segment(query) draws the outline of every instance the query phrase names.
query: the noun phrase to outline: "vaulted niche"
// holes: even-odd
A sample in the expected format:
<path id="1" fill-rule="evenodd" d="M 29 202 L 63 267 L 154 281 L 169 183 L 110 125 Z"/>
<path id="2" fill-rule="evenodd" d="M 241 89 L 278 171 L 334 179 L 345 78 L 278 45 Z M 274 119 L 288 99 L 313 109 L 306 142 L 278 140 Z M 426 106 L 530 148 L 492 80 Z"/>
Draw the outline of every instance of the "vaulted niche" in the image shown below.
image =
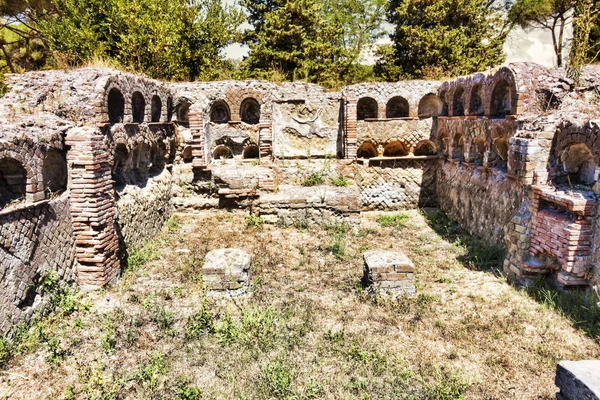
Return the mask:
<path id="1" fill-rule="evenodd" d="M 233 153 L 230 148 L 224 145 L 219 145 L 214 149 L 213 154 L 213 160 L 229 159 L 233 158 Z"/>
<path id="2" fill-rule="evenodd" d="M 562 168 L 568 175 L 571 184 L 581 184 L 588 185 L 594 183 L 595 179 L 595 172 L 597 167 L 592 152 L 586 144 L 580 143 L 571 146 L 561 153 L 561 163 Z"/>
<path id="3" fill-rule="evenodd" d="M 241 103 L 240 110 L 240 117 L 243 122 L 250 124 L 258 124 L 260 120 L 261 112 L 260 103 L 259 105 L 258 101 L 252 98 L 247 98 Z"/>
<path id="4" fill-rule="evenodd" d="M 378 153 L 376 147 L 372 142 L 366 141 L 358 148 L 357 153 L 357 158 L 369 159 L 370 158 L 377 157 Z"/>
<path id="5" fill-rule="evenodd" d="M 484 110 L 483 95 L 483 86 L 480 84 L 476 84 L 473 88 L 471 92 L 469 108 L 471 115 L 483 116 L 485 112 Z"/>
<path id="6" fill-rule="evenodd" d="M 511 114 L 512 106 L 512 98 L 511 89 L 509 83 L 505 80 L 500 80 L 496 85 L 492 93 L 491 104 L 490 110 L 491 116 L 498 117 L 504 117 L 507 115 Z"/>
<path id="7" fill-rule="evenodd" d="M 155 94 L 152 98 L 151 103 L 151 121 L 154 122 L 159 122 L 161 118 L 162 112 L 162 102 L 159 96 Z"/>
<path id="8" fill-rule="evenodd" d="M 258 146 L 256 145 L 248 145 L 243 151 L 242 155 L 243 159 L 258 159 L 260 155 L 260 151 Z"/>
<path id="9" fill-rule="evenodd" d="M 440 98 L 434 94 L 431 93 L 426 95 L 420 100 L 418 108 L 418 117 L 424 119 L 422 118 L 427 118 L 436 117 L 441 115 L 443 106 L 442 102 Z"/>
<path id="10" fill-rule="evenodd" d="M 398 141 L 391 141 L 384 147 L 384 151 L 383 155 L 386 157 L 400 157 L 408 155 L 408 151 L 406 147 L 402 142 Z"/>
<path id="11" fill-rule="evenodd" d="M 453 100 L 453 116 L 464 116 L 465 114 L 464 99 L 464 95 L 465 93 L 463 88 L 457 88 L 454 93 Z"/>
<path id="12" fill-rule="evenodd" d="M 219 100 L 214 103 L 211 108 L 210 115 L 210 121 L 216 123 L 226 123 L 231 120 L 231 116 L 230 109 L 226 102 L 222 100 Z"/>
<path id="13" fill-rule="evenodd" d="M 436 148 L 434 143 L 428 140 L 423 140 L 416 145 L 413 153 L 414 153 L 415 156 L 426 156 L 435 155 L 436 153 Z"/>
<path id="14" fill-rule="evenodd" d="M 134 92 L 132 96 L 132 121 L 135 123 L 140 123 L 144 122 L 145 106 L 145 100 L 143 95 L 139 92 Z"/>
<path id="15" fill-rule="evenodd" d="M 22 164 L 18 161 L 12 158 L 4 158 L 0 160 L 0 207 L 3 207 L 13 201 L 17 201 L 23 198 L 26 193 L 26 180 L 27 176 L 26 171 Z"/>
<path id="16" fill-rule="evenodd" d="M 109 121 L 112 124 L 123 122 L 124 114 L 125 101 L 121 91 L 115 88 L 113 88 L 109 91 L 107 100 Z"/>
<path id="17" fill-rule="evenodd" d="M 386 106 L 386 118 L 405 118 L 409 116 L 409 105 L 408 101 L 404 98 L 400 96 L 392 97 L 388 102 Z"/>
<path id="18" fill-rule="evenodd" d="M 369 118 L 373 119 L 378 117 L 378 106 L 377 101 L 369 97 L 365 97 L 358 100 L 357 107 L 357 120 L 363 120 Z"/>

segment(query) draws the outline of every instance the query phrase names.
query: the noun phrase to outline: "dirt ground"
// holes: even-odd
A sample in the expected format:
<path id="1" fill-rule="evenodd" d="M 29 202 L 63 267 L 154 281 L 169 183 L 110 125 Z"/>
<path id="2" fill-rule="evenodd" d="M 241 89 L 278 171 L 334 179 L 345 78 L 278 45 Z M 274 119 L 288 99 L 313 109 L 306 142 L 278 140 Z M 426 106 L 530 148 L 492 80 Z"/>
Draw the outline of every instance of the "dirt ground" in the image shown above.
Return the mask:
<path id="1" fill-rule="evenodd" d="M 55 312 L 19 332 L 14 342 L 0 345 L 0 398 L 23 399 L 502 399 L 554 399 L 556 364 L 561 360 L 600 359 L 600 339 L 594 326 L 599 300 L 589 302 L 589 320 L 577 321 L 558 306 L 561 300 L 543 286 L 525 291 L 508 284 L 501 274 L 502 250 L 487 246 L 463 232 L 438 212 L 411 211 L 398 214 L 364 214 L 360 226 L 313 227 L 302 221 L 291 227 L 262 224 L 260 219 L 247 217 L 245 213 L 220 210 L 172 217 L 160 237 L 128 255 L 129 264 L 117 286 L 88 293 L 57 292 Z M 403 250 L 414 262 L 418 296 L 391 301 L 368 297 L 361 285 L 364 250 Z M 254 271 L 251 296 L 232 300 L 208 298 L 203 290 L 200 270 L 205 253 L 220 247 L 237 247 L 252 254 Z"/>

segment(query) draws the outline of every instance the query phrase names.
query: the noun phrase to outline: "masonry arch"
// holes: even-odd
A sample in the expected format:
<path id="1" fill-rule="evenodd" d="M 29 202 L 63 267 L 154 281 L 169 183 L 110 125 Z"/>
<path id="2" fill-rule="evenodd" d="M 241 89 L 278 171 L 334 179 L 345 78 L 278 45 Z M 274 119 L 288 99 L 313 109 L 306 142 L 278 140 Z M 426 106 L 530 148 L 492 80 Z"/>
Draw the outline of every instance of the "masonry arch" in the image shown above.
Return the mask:
<path id="1" fill-rule="evenodd" d="M 133 93 L 132 98 L 131 111 L 132 109 L 132 121 L 135 123 L 144 123 L 145 109 L 146 104 L 145 99 L 141 92 L 137 91 Z"/>
<path id="2" fill-rule="evenodd" d="M 162 103 L 161 99 L 158 95 L 154 95 L 151 100 L 151 122 L 159 122 L 161 118 L 162 114 Z"/>
<path id="3" fill-rule="evenodd" d="M 409 117 L 409 103 L 404 97 L 400 96 L 395 96 L 388 101 L 386 105 L 386 118 L 404 118 Z"/>
<path id="4" fill-rule="evenodd" d="M 260 156 L 260 151 L 259 146 L 255 145 L 256 144 L 252 144 L 245 147 L 242 153 L 242 158 L 245 159 L 258 159 Z"/>
<path id="5" fill-rule="evenodd" d="M 233 153 L 231 149 L 228 146 L 224 145 L 218 145 L 213 151 L 213 160 L 229 159 L 233 158 Z"/>
<path id="6" fill-rule="evenodd" d="M 247 98 L 242 101 L 240 108 L 240 117 L 241 121 L 250 124 L 258 124 L 260 121 L 261 112 L 261 108 L 259 103 L 256 99 L 252 98 Z"/>
<path id="7" fill-rule="evenodd" d="M 386 157 L 398 157 L 407 156 L 409 153 L 407 147 L 400 141 L 396 140 L 390 142 L 384 146 L 384 151 L 383 155 Z"/>
<path id="8" fill-rule="evenodd" d="M 227 103 L 223 100 L 219 100 L 214 102 L 211 108 L 210 113 L 210 121 L 216 123 L 228 123 L 231 119 L 231 114 L 230 109 Z"/>
<path id="9" fill-rule="evenodd" d="M 463 136 L 458 132 L 454 135 L 453 139 L 452 152 L 452 159 L 462 161 L 464 158 L 464 143 Z"/>
<path id="10" fill-rule="evenodd" d="M 108 114 L 109 118 L 109 123 L 113 124 L 123 122 L 125 106 L 125 102 L 124 97 L 120 90 L 116 88 L 111 88 L 108 94 L 107 99 Z"/>
<path id="11" fill-rule="evenodd" d="M 479 137 L 475 139 L 474 140 L 471 147 L 471 148 L 473 152 L 473 161 L 476 165 L 480 166 L 483 165 L 484 156 L 486 151 L 486 142 L 484 138 L 480 137 Z"/>
<path id="12" fill-rule="evenodd" d="M 364 97 L 359 99 L 357 103 L 357 120 L 374 119 L 378 117 L 378 105 L 376 100 L 370 97 Z"/>
<path id="13" fill-rule="evenodd" d="M 378 154 L 376 146 L 371 142 L 370 141 L 366 141 L 358 148 L 357 153 L 357 158 L 367 159 L 377 157 Z"/>
<path id="14" fill-rule="evenodd" d="M 417 143 L 413 152 L 414 156 L 426 156 L 435 155 L 436 153 L 436 147 L 434 143 L 432 141 L 428 140 L 424 140 Z"/>
<path id="15" fill-rule="evenodd" d="M 465 92 L 462 87 L 458 87 L 454 92 L 453 99 L 453 110 L 452 115 L 455 116 L 465 116 L 464 97 Z"/>
<path id="16" fill-rule="evenodd" d="M 477 84 L 472 88 L 470 98 L 469 110 L 471 115 L 482 116 L 485 114 L 483 98 L 484 96 L 483 89 L 483 85 Z"/>
<path id="17" fill-rule="evenodd" d="M 22 163 L 15 159 L 9 157 L 0 159 L 0 207 L 3 207 L 12 202 L 20 200 L 24 198 L 26 194 L 27 172 Z"/>
<path id="18" fill-rule="evenodd" d="M 512 92 L 510 84 L 504 79 L 497 82 L 492 92 L 491 100 L 490 111 L 491 116 L 496 117 L 504 117 L 507 115 L 511 114 L 512 108 Z"/>
<path id="19" fill-rule="evenodd" d="M 571 146 L 561 152 L 560 158 L 563 169 L 569 176 L 569 178 L 572 184 L 584 184 L 586 185 L 594 183 L 595 179 L 595 173 L 597 166 L 592 152 L 587 145 L 583 143 L 579 143 Z"/>
<path id="20" fill-rule="evenodd" d="M 192 146 L 188 146 L 190 145 L 186 146 L 185 147 L 182 152 L 182 158 L 184 162 L 185 163 L 189 163 L 193 161 L 193 150 Z"/>
<path id="21" fill-rule="evenodd" d="M 443 107 L 442 101 L 439 97 L 432 93 L 430 93 L 421 98 L 418 107 L 418 117 L 423 119 L 426 118 L 436 117 L 441 115 Z"/>

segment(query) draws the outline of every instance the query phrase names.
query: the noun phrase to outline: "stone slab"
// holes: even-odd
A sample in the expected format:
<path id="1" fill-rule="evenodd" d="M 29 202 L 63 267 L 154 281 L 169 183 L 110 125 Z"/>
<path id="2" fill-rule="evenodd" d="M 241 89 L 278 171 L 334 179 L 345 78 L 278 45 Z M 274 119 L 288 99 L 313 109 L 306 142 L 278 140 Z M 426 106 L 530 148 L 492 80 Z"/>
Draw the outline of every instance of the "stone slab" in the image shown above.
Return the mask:
<path id="1" fill-rule="evenodd" d="M 600 400 L 600 360 L 585 360 L 581 361 L 562 361 L 558 364 L 556 374 L 555 383 L 560 390 L 560 397 L 569 400 Z"/>

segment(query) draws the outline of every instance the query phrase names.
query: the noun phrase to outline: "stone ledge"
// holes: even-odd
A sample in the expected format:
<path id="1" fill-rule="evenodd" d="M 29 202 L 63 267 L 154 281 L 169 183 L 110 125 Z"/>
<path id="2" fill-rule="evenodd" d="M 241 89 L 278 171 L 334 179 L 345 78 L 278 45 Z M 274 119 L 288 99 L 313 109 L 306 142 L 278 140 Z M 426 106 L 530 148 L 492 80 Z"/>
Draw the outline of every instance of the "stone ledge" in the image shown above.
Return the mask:
<path id="1" fill-rule="evenodd" d="M 562 361 L 558 364 L 555 381 L 556 386 L 561 390 L 557 395 L 557 399 L 570 400 L 600 400 L 600 360 L 584 360 L 582 361 Z"/>

